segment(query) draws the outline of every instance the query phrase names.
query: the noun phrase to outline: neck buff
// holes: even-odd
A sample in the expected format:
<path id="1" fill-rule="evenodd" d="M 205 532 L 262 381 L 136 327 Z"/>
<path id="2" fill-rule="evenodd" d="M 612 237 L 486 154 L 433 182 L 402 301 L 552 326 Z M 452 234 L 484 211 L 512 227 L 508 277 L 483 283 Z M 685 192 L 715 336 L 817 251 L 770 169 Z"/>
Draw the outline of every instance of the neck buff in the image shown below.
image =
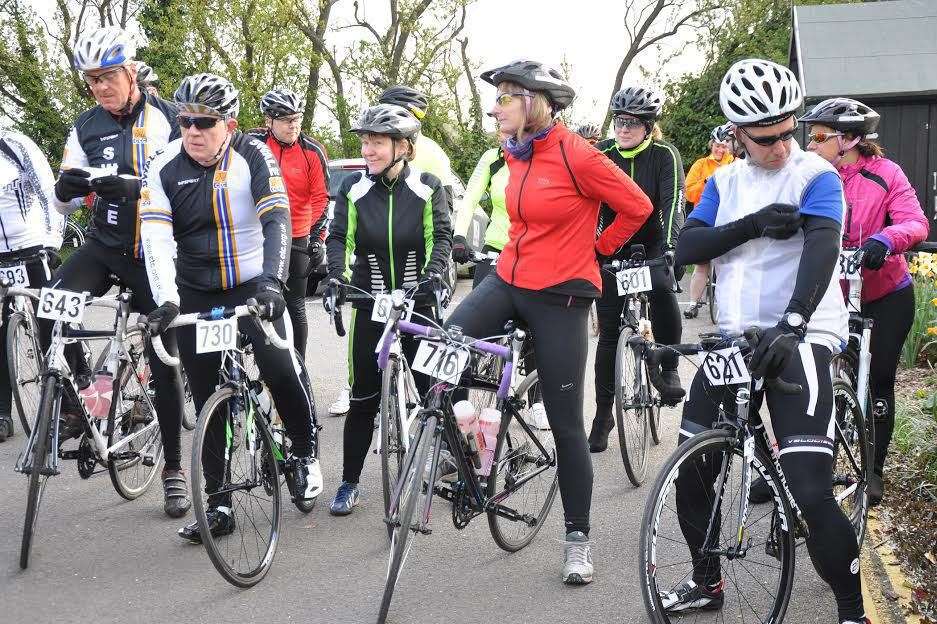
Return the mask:
<path id="1" fill-rule="evenodd" d="M 533 141 L 546 137 L 555 126 L 555 124 L 552 124 L 535 135 L 532 135 L 522 142 L 518 142 L 516 136 L 510 137 L 503 145 L 504 149 L 515 158 L 524 161 L 531 159 L 533 152 Z"/>

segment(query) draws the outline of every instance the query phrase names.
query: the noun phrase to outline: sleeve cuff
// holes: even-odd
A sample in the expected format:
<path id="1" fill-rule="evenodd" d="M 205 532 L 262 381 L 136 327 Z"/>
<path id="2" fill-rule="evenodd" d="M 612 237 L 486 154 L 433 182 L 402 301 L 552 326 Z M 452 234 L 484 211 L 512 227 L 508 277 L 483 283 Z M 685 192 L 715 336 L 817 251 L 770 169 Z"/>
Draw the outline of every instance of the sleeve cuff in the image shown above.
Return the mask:
<path id="1" fill-rule="evenodd" d="M 894 246 L 892 242 L 885 234 L 880 232 L 870 237 L 872 239 L 876 240 L 886 246 L 886 247 L 890 253 L 894 253 Z"/>

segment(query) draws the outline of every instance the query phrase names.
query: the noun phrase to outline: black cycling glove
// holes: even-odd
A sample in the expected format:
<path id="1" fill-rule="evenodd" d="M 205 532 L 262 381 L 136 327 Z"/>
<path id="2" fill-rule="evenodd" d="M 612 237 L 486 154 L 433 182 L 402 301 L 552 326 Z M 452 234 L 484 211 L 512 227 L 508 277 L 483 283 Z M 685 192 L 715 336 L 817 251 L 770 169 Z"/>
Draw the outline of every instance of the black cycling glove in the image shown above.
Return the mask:
<path id="1" fill-rule="evenodd" d="M 156 308 L 147 315 L 147 320 L 151 334 L 156 335 L 160 335 L 168 328 L 180 312 L 179 306 L 173 302 L 167 301 Z"/>
<path id="2" fill-rule="evenodd" d="M 462 264 L 470 262 L 471 258 L 471 252 L 464 236 L 457 235 L 453 237 L 452 248 L 452 257 L 455 262 Z"/>
<path id="3" fill-rule="evenodd" d="M 323 302 L 326 308 L 330 312 L 334 310 L 329 309 L 328 301 L 334 297 L 334 304 L 336 308 L 340 307 L 345 303 L 346 287 L 347 281 L 342 274 L 337 274 L 328 276 L 329 282 L 323 294 Z M 337 285 L 332 285 L 331 280 L 338 281 Z"/>
<path id="4" fill-rule="evenodd" d="M 863 266 L 871 270 L 879 270 L 883 265 L 890 252 L 887 246 L 879 240 L 872 238 L 868 238 L 859 249 L 863 252 L 862 261 Z"/>
<path id="5" fill-rule="evenodd" d="M 89 182 L 90 173 L 81 169 L 69 169 L 62 172 L 55 184 L 54 191 L 57 199 L 63 202 L 66 202 L 79 197 L 83 197 L 92 192 L 90 181 Z"/>
<path id="6" fill-rule="evenodd" d="M 259 289 L 254 298 L 259 308 L 259 316 L 263 319 L 272 321 L 280 318 L 283 314 L 286 308 L 286 302 L 279 287 L 271 283 L 264 283 Z"/>
<path id="7" fill-rule="evenodd" d="M 91 187 L 102 199 L 120 202 L 135 201 L 139 199 L 142 185 L 141 179 L 123 177 L 116 175 L 112 175 L 94 179 L 91 183 Z"/>
<path id="8" fill-rule="evenodd" d="M 766 330 L 761 337 L 752 355 L 749 365 L 752 375 L 757 378 L 773 379 L 781 375 L 793 358 L 798 348 L 802 335 L 783 321 L 775 326 Z"/>
<path id="9" fill-rule="evenodd" d="M 745 216 L 742 220 L 747 227 L 749 239 L 764 237 L 783 240 L 791 237 L 801 228 L 803 221 L 798 208 L 792 205 L 775 203 L 765 207 L 755 213 Z"/>
<path id="10" fill-rule="evenodd" d="M 317 238 L 313 238 L 308 245 L 308 252 L 311 269 L 315 270 L 322 262 L 325 257 L 325 245 Z"/>

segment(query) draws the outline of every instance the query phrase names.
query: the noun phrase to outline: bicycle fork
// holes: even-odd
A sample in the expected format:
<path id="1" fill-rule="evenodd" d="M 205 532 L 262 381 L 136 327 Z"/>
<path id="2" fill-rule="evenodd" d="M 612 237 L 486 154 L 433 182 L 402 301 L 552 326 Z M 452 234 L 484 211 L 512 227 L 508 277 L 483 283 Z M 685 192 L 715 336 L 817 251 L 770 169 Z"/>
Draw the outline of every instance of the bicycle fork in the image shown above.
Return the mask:
<path id="1" fill-rule="evenodd" d="M 51 476 L 60 475 L 58 450 L 59 430 L 59 420 L 58 416 L 60 408 L 63 388 L 61 378 L 56 378 L 51 416 L 52 421 L 49 433 L 51 438 L 47 449 L 48 465 L 42 460 L 42 464 L 39 469 L 41 474 Z M 33 453 L 37 438 L 40 425 L 38 417 L 30 432 L 26 445 L 14 467 L 14 471 L 29 476 L 34 468 Z M 40 399 L 40 406 L 43 404 Z"/>

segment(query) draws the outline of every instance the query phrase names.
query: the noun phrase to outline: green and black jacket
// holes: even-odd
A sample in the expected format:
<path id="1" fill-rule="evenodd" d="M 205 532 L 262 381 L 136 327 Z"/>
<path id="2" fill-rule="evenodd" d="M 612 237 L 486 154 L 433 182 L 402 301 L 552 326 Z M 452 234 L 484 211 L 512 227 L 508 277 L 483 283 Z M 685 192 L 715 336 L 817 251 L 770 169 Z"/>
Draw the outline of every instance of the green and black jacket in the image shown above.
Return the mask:
<path id="1" fill-rule="evenodd" d="M 684 173 L 680 155 L 676 147 L 666 142 L 649 138 L 631 150 L 621 149 L 614 138 L 599 142 L 594 146 L 609 158 L 633 180 L 648 196 L 654 208 L 652 213 L 644 224 L 621 249 L 625 251 L 631 244 L 642 244 L 649 248 L 674 247 L 684 220 L 683 211 L 685 202 Z M 616 213 L 603 203 L 600 212 L 598 230 L 598 235 L 611 223 Z"/>
<path id="2" fill-rule="evenodd" d="M 452 244 L 452 233 L 445 191 L 438 177 L 405 166 L 396 179 L 376 178 L 362 172 L 345 180 L 339 190 L 326 244 L 329 275 L 343 274 L 354 286 L 374 293 L 387 292 L 419 279 L 425 274 L 432 272 L 445 275 Z"/>

